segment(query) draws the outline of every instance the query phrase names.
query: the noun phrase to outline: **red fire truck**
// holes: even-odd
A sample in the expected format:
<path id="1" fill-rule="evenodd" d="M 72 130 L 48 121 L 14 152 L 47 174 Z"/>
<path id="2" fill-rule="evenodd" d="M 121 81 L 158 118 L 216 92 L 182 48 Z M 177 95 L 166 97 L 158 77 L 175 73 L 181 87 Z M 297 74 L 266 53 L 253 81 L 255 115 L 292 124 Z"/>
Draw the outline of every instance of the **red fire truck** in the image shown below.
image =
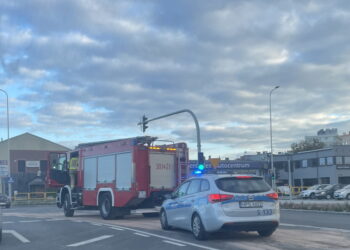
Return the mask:
<path id="1" fill-rule="evenodd" d="M 139 137 L 82 144 L 78 145 L 75 150 L 65 153 L 59 153 L 51 152 L 49 156 L 49 166 L 46 180 L 49 186 L 59 188 L 57 195 L 57 207 L 63 208 L 65 216 L 70 217 L 74 215 L 74 211 L 80 209 L 99 209 L 102 219 L 110 219 L 130 214 L 130 210 L 144 208 L 151 208 L 162 203 L 164 195 L 172 192 L 177 185 L 188 176 L 188 149 L 186 143 L 176 143 L 168 145 L 156 145 L 157 137 L 143 136 Z"/>

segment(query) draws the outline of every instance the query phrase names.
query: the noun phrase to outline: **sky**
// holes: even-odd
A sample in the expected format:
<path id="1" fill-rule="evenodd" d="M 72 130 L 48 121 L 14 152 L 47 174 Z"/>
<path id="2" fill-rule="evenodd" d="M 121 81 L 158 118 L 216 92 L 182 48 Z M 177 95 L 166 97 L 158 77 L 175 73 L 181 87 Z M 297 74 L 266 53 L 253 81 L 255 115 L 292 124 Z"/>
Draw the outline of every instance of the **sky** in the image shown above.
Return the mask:
<path id="1" fill-rule="evenodd" d="M 308 135 L 316 135 L 318 130 L 326 128 L 338 128 L 339 134 L 350 132 L 350 32 L 350 1 L 307 0 L 303 1 L 254 0 L 250 1 L 170 0 L 101 1 L 83 0 L 26 0 L 10 1 L 0 0 L 0 87 L 9 94 L 10 132 L 11 137 L 28 132 L 71 148 L 80 143 L 140 136 L 144 135 L 137 123 L 145 114 L 149 119 L 183 109 L 189 109 L 197 116 L 200 127 L 202 150 L 206 156 L 235 158 L 247 153 L 270 150 L 270 130 L 269 101 L 270 91 L 276 86 L 281 86 L 271 94 L 273 141 L 274 152 L 288 150 L 293 142 L 298 142 Z M 196 129 L 192 118 L 187 112 L 149 123 L 145 135 L 155 136 L 163 140 L 188 143 L 192 159 L 196 156 Z M 7 140 L 6 109 L 6 96 L 0 92 L 0 137 Z"/>

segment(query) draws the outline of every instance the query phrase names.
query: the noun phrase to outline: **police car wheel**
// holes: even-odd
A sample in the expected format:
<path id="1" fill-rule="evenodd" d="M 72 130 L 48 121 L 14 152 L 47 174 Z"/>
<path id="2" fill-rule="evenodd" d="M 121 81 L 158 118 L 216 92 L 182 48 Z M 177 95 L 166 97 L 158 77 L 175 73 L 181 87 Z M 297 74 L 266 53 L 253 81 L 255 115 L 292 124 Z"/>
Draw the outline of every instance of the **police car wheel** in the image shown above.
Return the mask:
<path id="1" fill-rule="evenodd" d="M 201 220 L 201 219 L 198 214 L 195 214 L 192 219 L 192 232 L 194 236 L 197 240 L 206 240 L 208 236 L 207 232 L 206 232 Z"/>
<path id="2" fill-rule="evenodd" d="M 271 236 L 276 229 L 277 228 L 269 228 L 271 229 L 258 230 L 259 235 L 262 237 L 267 237 Z"/>
<path id="3" fill-rule="evenodd" d="M 161 210 L 160 215 L 160 220 L 161 226 L 163 230 L 170 230 L 171 228 L 168 224 L 167 216 L 165 211 L 163 210 Z"/>

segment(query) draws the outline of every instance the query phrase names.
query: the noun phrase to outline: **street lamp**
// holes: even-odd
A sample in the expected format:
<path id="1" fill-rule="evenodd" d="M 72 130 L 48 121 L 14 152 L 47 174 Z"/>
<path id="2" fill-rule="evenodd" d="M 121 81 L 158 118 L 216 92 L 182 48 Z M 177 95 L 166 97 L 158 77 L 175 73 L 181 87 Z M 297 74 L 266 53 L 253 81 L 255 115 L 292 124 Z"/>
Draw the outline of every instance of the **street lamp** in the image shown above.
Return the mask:
<path id="1" fill-rule="evenodd" d="M 9 139 L 10 141 L 9 134 L 9 108 L 8 95 L 6 91 L 2 89 L 0 89 L 0 91 L 4 93 L 6 95 L 7 105 L 7 133 L 8 141 L 7 139 L 8 155 L 8 159 L 7 163 L 8 167 L 8 173 L 9 177 L 11 177 L 10 160 L 10 154 Z M 11 187 L 11 183 L 8 183 L 9 187 L 9 198 L 11 199 L 12 194 Z"/>
<path id="2" fill-rule="evenodd" d="M 270 121 L 270 137 L 271 155 L 271 169 L 273 178 L 272 179 L 272 187 L 275 191 L 276 190 L 275 175 L 275 171 L 273 161 L 273 154 L 272 137 L 272 117 L 271 104 L 271 100 L 272 92 L 280 87 L 281 86 L 276 86 L 270 91 L 269 98 L 269 103 Z"/>

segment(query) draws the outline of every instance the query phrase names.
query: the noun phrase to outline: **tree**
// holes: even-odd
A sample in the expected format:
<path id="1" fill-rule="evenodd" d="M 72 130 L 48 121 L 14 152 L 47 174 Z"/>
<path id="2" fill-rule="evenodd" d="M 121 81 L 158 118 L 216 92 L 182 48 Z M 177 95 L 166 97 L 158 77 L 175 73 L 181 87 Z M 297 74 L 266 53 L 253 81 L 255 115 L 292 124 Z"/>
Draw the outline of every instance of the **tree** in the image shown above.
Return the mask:
<path id="1" fill-rule="evenodd" d="M 294 154 L 295 153 L 305 151 L 315 150 L 324 148 L 325 146 L 325 144 L 319 140 L 315 138 L 314 138 L 310 140 L 303 140 L 298 143 L 295 143 L 291 144 L 291 148 Z"/>

